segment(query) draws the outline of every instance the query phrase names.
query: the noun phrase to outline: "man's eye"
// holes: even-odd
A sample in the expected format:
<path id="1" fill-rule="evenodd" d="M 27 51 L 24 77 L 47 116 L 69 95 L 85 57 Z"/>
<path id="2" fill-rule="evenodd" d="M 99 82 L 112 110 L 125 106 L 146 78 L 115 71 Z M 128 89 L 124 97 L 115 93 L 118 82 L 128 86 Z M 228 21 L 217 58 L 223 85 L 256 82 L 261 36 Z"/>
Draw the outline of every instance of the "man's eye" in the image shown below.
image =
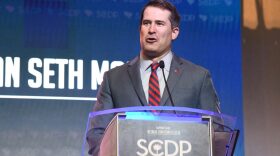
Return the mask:
<path id="1" fill-rule="evenodd" d="M 162 26 L 165 24 L 162 22 L 158 22 L 157 25 Z"/>
<path id="2" fill-rule="evenodd" d="M 147 22 L 143 22 L 143 25 L 149 25 L 151 23 Z"/>

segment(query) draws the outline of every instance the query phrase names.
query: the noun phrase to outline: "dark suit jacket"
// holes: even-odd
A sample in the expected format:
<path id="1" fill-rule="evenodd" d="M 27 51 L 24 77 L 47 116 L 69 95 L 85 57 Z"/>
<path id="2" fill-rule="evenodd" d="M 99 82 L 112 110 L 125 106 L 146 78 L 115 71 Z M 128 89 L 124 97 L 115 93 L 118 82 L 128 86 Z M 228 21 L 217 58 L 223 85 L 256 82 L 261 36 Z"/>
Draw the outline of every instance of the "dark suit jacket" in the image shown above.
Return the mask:
<path id="1" fill-rule="evenodd" d="M 174 55 L 171 64 L 169 75 L 167 81 L 175 106 L 180 107 L 187 107 L 203 109 L 213 111 L 218 111 L 219 103 L 209 72 L 205 69 L 181 58 Z M 138 56 L 135 59 L 123 65 L 110 70 L 104 74 L 103 81 L 97 96 L 97 101 L 94 107 L 94 111 L 123 107 L 140 106 L 147 106 L 147 100 L 146 100 L 142 85 L 139 68 L 140 62 Z M 106 116 L 97 116 L 92 122 L 92 126 L 95 127 L 88 131 L 87 138 L 90 148 L 89 153 L 93 153 L 94 156 L 98 153 L 101 139 L 105 129 L 108 124 L 113 117 L 113 115 L 108 115 Z M 160 106 L 172 106 L 171 102 L 169 98 L 166 88 L 161 99 Z"/>

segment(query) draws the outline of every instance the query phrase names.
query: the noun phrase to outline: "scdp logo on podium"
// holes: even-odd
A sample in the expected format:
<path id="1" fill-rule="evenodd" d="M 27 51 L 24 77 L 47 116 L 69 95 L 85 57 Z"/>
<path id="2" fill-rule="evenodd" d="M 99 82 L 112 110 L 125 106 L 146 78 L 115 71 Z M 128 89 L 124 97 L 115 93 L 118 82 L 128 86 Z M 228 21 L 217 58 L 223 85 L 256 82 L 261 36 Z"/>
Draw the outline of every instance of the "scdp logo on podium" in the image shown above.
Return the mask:
<path id="1" fill-rule="evenodd" d="M 138 156 L 182 156 L 186 154 L 191 152 L 192 148 L 192 146 L 190 142 L 185 140 L 181 140 L 178 142 L 171 140 L 152 140 L 148 142 L 146 139 L 140 139 L 137 141 L 137 145 L 139 149 L 136 153 L 137 155 Z"/>

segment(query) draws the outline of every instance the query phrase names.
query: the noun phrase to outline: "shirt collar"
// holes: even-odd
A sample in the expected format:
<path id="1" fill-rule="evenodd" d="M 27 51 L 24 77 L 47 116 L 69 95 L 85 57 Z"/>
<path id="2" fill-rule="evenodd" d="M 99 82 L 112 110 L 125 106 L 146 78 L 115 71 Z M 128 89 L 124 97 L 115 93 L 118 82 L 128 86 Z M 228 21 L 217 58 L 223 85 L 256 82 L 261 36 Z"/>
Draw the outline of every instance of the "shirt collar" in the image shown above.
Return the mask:
<path id="1" fill-rule="evenodd" d="M 172 51 L 170 51 L 160 60 L 164 61 L 165 67 L 164 69 L 169 72 L 173 55 Z M 154 62 L 151 60 L 144 60 L 142 56 L 140 54 L 140 69 L 143 71 L 147 71 L 145 70 L 150 69 L 149 66 Z"/>

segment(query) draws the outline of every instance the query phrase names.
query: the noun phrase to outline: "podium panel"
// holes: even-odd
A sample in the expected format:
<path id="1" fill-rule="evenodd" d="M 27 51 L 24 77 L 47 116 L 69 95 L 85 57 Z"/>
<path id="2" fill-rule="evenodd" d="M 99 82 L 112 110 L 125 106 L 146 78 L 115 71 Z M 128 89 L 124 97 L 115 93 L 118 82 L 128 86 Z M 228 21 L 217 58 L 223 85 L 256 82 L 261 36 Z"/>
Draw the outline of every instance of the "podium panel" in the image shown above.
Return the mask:
<path id="1" fill-rule="evenodd" d="M 137 119 L 133 118 L 126 114 L 117 114 L 108 127 L 106 131 L 100 147 L 100 156 L 125 156 L 129 155 L 146 156 L 181 156 L 185 155 L 192 156 L 212 156 L 212 139 L 213 133 L 211 125 L 211 117 L 205 117 L 174 117 L 166 116 L 162 114 L 156 115 L 153 113 L 137 113 L 137 112 L 132 115 L 139 115 Z M 155 118 L 148 118 L 157 116 Z"/>

